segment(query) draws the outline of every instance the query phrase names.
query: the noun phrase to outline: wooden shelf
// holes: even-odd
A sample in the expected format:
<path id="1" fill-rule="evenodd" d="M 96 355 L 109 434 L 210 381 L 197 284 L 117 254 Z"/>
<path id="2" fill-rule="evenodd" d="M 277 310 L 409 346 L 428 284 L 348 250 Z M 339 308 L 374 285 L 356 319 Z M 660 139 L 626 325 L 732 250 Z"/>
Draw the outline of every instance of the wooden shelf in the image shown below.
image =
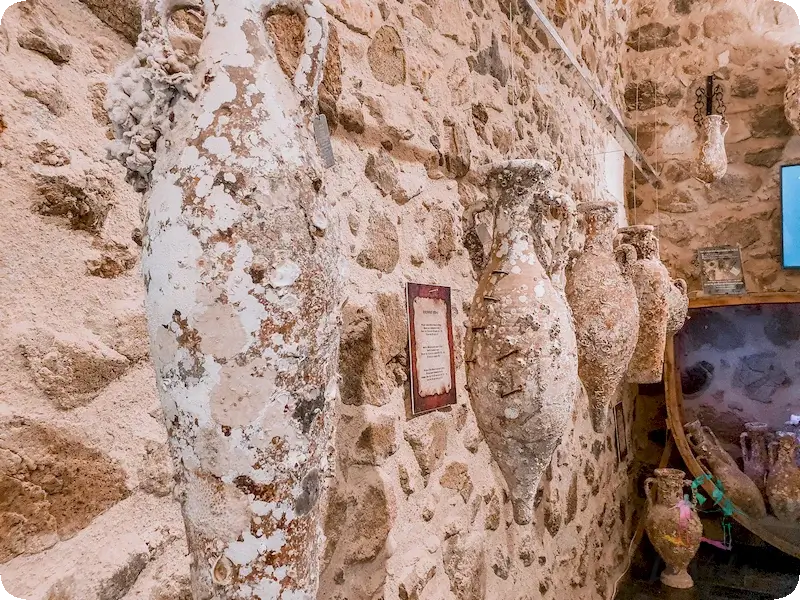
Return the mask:
<path id="1" fill-rule="evenodd" d="M 707 473 L 695 456 L 684 431 L 683 399 L 679 369 L 676 358 L 674 339 L 667 339 L 664 370 L 664 386 L 668 417 L 667 424 L 682 458 L 694 479 Z M 734 517 L 740 524 L 769 544 L 785 553 L 800 559 L 800 527 L 782 524 L 771 516 L 763 520 L 752 519 L 740 511 L 736 511 Z M 690 309 L 768 304 L 800 303 L 800 293 L 775 293 L 773 294 L 751 294 L 740 296 L 706 296 L 690 299 Z M 714 489 L 713 483 L 705 482 L 703 486 L 709 498 Z M 782 529 L 791 529 L 784 536 Z"/>
<path id="2" fill-rule="evenodd" d="M 733 306 L 772 304 L 800 303 L 800 293 L 790 292 L 783 292 L 779 293 L 758 293 L 741 295 L 699 296 L 689 299 L 689 309 Z"/>

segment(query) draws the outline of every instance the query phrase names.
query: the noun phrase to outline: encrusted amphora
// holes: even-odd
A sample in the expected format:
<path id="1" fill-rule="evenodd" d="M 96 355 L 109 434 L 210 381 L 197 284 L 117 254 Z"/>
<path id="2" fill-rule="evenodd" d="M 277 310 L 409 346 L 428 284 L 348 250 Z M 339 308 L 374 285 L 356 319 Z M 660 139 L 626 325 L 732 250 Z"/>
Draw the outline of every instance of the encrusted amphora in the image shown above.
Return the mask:
<path id="1" fill-rule="evenodd" d="M 608 407 L 616 396 L 619 385 L 623 380 L 637 343 L 640 317 L 636 292 L 629 273 L 630 268 L 637 260 L 636 248 L 628 244 L 621 244 L 615 249 L 613 245 L 616 232 L 617 205 L 613 202 L 582 203 L 577 210 L 583 215 L 586 231 L 586 239 L 583 252 L 572 265 L 567 278 L 566 295 L 574 317 L 579 357 L 579 375 L 588 395 L 593 428 L 598 434 L 606 430 Z"/>
<path id="2" fill-rule="evenodd" d="M 800 523 L 800 468 L 797 464 L 798 447 L 800 447 L 797 437 L 793 433 L 781 432 L 777 434 L 777 440 L 770 444 L 770 461 L 769 474 L 766 481 L 766 488 L 768 500 L 773 513 L 779 520 L 794 523 Z"/>
<path id="3" fill-rule="evenodd" d="M 712 183 L 722 178 L 727 171 L 728 164 L 725 143 L 725 136 L 729 128 L 729 123 L 720 115 L 713 114 L 704 116 L 701 121 L 702 139 L 696 166 L 696 174 L 699 179 L 707 183 Z"/>
<path id="4" fill-rule="evenodd" d="M 495 204 L 494 231 L 491 255 L 480 280 L 472 306 L 467 344 L 467 378 L 471 401 L 478 424 L 509 488 L 515 520 L 519 525 L 531 522 L 535 495 L 540 479 L 569 422 L 579 387 L 576 340 L 570 312 L 560 293 L 553 285 L 535 249 L 542 242 L 534 237 L 541 219 L 554 208 L 559 209 L 572 200 L 547 189 L 554 168 L 548 162 L 532 160 L 512 160 L 492 165 L 488 175 L 489 194 Z"/>
<path id="5" fill-rule="evenodd" d="M 686 321 L 688 313 L 689 302 L 688 297 L 688 288 L 685 279 L 673 279 L 668 292 L 668 309 L 667 336 L 669 337 L 675 334 L 682 328 Z"/>
<path id="6" fill-rule="evenodd" d="M 764 423 L 751 422 L 745 424 L 746 431 L 740 435 L 740 443 L 742 451 L 744 469 L 744 473 L 755 483 L 762 495 L 766 493 L 766 479 L 769 468 L 769 458 L 768 449 L 770 433 L 768 425 Z"/>
<path id="7" fill-rule="evenodd" d="M 668 271 L 659 258 L 659 245 L 652 225 L 637 225 L 619 229 L 619 241 L 623 244 L 629 244 L 635 248 L 637 256 L 627 269 L 635 289 L 640 316 L 637 343 L 628 367 L 627 377 L 629 382 L 641 384 L 656 383 L 662 379 L 667 330 L 670 313 L 669 294 L 673 286 Z"/>
<path id="8" fill-rule="evenodd" d="M 649 539 L 667 566 L 661 574 L 662 584 L 675 588 L 685 589 L 693 587 L 693 581 L 687 571 L 688 566 L 699 548 L 703 531 L 702 523 L 693 505 L 684 498 L 684 487 L 690 484 L 682 470 L 664 468 L 655 470 L 655 478 L 648 478 L 645 482 L 645 491 L 647 499 L 647 511 L 645 526 Z"/>
<path id="9" fill-rule="evenodd" d="M 112 150 L 147 194 L 148 209 L 142 263 L 147 289 L 147 309 L 153 361 L 173 452 L 180 457 L 178 475 L 185 489 L 181 502 L 190 542 L 193 597 L 252 597 L 254 580 L 272 597 L 311 597 L 318 589 L 318 567 L 324 546 L 318 497 L 325 492 L 336 393 L 340 287 L 338 241 L 326 215 L 329 207 L 312 126 L 329 37 L 325 7 L 317 0 L 294 3 L 253 0 L 196 1 L 143 0 L 142 30 L 133 59 L 120 71 L 109 99 L 118 142 Z M 297 12 L 307 25 L 294 79 L 285 77 L 264 20 L 268 10 L 281 8 Z M 172 11 L 202 4 L 208 12 L 200 26 L 199 55 L 191 58 L 173 44 Z M 259 529 L 273 533 L 290 552 L 269 553 L 236 551 L 236 540 Z M 293 508 L 288 514 L 250 509 L 254 498 Z M 208 510 L 212 497 L 215 516 L 210 519 Z"/>
<path id="10" fill-rule="evenodd" d="M 787 82 L 784 100 L 784 110 L 786 119 L 792 126 L 796 133 L 800 133 L 800 44 L 793 44 L 790 49 L 790 53 L 786 60 L 785 65 L 787 72 Z"/>
<path id="11" fill-rule="evenodd" d="M 688 442 L 692 447 L 698 459 L 707 466 L 713 476 L 720 480 L 724 489 L 724 493 L 733 503 L 740 510 L 753 518 L 763 518 L 767 515 L 764 499 L 756 484 L 745 473 L 741 471 L 733 458 L 723 448 L 714 434 L 709 427 L 701 425 L 700 421 L 695 421 L 684 426 Z"/>

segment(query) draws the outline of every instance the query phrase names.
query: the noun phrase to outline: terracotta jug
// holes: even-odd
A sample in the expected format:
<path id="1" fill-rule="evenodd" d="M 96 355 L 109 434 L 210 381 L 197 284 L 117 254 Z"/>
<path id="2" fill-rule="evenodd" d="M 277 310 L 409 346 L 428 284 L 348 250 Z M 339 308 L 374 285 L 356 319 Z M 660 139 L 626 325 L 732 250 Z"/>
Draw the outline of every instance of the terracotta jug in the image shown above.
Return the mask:
<path id="1" fill-rule="evenodd" d="M 794 523 L 800 523 L 800 468 L 797 464 L 798 438 L 792 433 L 781 432 L 776 435 L 778 439 L 770 444 L 770 468 L 766 483 L 767 496 L 773 513 L 779 520 Z"/>
<path id="2" fill-rule="evenodd" d="M 688 288 L 685 279 L 674 279 L 671 283 L 668 294 L 669 314 L 667 325 L 667 336 L 671 336 L 678 332 L 683 326 L 687 318 L 689 302 L 688 299 Z"/>
<path id="3" fill-rule="evenodd" d="M 729 128 L 729 123 L 720 115 L 711 114 L 704 117 L 701 122 L 702 134 L 702 141 L 696 167 L 696 174 L 699 179 L 707 183 L 712 183 L 722 178 L 727 171 L 727 157 L 725 145 L 725 136 Z"/>
<path id="4" fill-rule="evenodd" d="M 784 100 L 784 110 L 786 119 L 792 126 L 796 133 L 800 133 L 800 44 L 793 44 L 790 49 L 790 53 L 786 60 L 785 65 L 787 73 L 787 82 Z"/>
<path id="5" fill-rule="evenodd" d="M 576 340 L 569 309 L 551 282 L 535 251 L 532 221 L 547 212 L 551 203 L 565 200 L 546 188 L 554 169 L 548 162 L 532 160 L 512 160 L 493 165 L 488 176 L 489 194 L 496 206 L 492 251 L 478 286 L 472 306 L 467 344 L 467 379 L 471 401 L 479 427 L 506 480 L 513 503 L 514 520 L 519 524 L 527 524 L 532 518 L 534 500 L 540 478 L 569 423 L 579 385 Z"/>
<path id="6" fill-rule="evenodd" d="M 630 244 L 637 250 L 637 260 L 632 263 L 628 270 L 636 292 L 640 318 L 637 343 L 628 368 L 627 378 L 632 383 L 656 383 L 661 380 L 663 372 L 663 364 L 669 315 L 669 306 L 668 295 L 672 286 L 668 271 L 659 258 L 658 240 L 653 233 L 655 227 L 648 225 L 637 225 L 623 228 L 619 230 L 621 242 Z"/>
<path id="7" fill-rule="evenodd" d="M 765 495 L 766 487 L 766 478 L 769 468 L 769 457 L 768 453 L 769 431 L 768 425 L 764 423 L 751 422 L 745 424 L 746 431 L 740 435 L 740 442 L 743 458 L 744 472 L 756 485 L 761 493 Z"/>
<path id="8" fill-rule="evenodd" d="M 699 548 L 703 531 L 702 523 L 693 506 L 684 499 L 684 487 L 692 482 L 685 479 L 685 473 L 681 470 L 664 468 L 655 470 L 655 478 L 648 478 L 645 482 L 645 491 L 647 499 L 647 511 L 645 526 L 649 539 L 667 566 L 661 574 L 661 582 L 665 585 L 675 588 L 685 589 L 693 587 L 693 581 L 687 571 L 688 566 Z"/>
<path id="9" fill-rule="evenodd" d="M 706 465 L 711 474 L 722 482 L 725 494 L 739 510 L 754 518 L 764 518 L 766 514 L 766 509 L 763 497 L 755 483 L 741 471 L 733 458 L 724 450 L 713 432 L 708 427 L 702 426 L 698 420 L 684 426 L 688 441 L 700 461 Z"/>
<path id="10" fill-rule="evenodd" d="M 612 202 L 582 203 L 577 209 L 584 216 L 586 239 L 583 252 L 570 268 L 567 278 L 566 295 L 574 317 L 579 355 L 579 374 L 587 392 L 594 431 L 601 433 L 605 430 L 609 405 L 616 396 L 619 385 L 623 380 L 636 345 L 639 327 L 639 313 L 636 291 L 628 274 L 629 267 L 636 261 L 636 250 L 631 245 L 621 244 L 615 250 L 613 246 L 616 229 L 617 205 Z"/>
<path id="11" fill-rule="evenodd" d="M 317 0 L 293 3 L 257 0 L 229 0 L 203 3 L 207 12 L 194 70 L 181 59 L 183 50 L 174 48 L 169 30 L 171 11 L 200 3 L 175 0 L 144 1 L 143 28 L 134 57 L 113 86 L 114 123 L 120 138 L 116 153 L 147 193 L 148 211 L 142 257 L 151 348 L 161 402 L 182 490 L 181 499 L 192 561 L 192 598 L 238 598 L 267 597 L 315 598 L 324 543 L 322 509 L 332 467 L 330 455 L 334 402 L 337 395 L 340 297 L 339 248 L 312 126 L 329 37 L 325 7 Z M 285 77 L 264 20 L 272 9 L 296 11 L 307 27 L 294 78 Z M 268 540 L 278 540 L 273 551 L 265 551 Z"/>

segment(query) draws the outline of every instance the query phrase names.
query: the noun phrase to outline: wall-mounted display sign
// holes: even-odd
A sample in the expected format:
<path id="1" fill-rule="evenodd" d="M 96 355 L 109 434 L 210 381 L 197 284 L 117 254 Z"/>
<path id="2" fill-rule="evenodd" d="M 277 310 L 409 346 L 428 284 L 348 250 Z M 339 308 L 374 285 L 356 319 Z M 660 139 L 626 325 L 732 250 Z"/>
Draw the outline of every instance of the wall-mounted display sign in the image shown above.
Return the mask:
<path id="1" fill-rule="evenodd" d="M 456 403 L 455 364 L 454 360 L 451 303 L 451 289 L 447 287 L 408 283 L 406 291 L 408 312 L 409 338 L 409 359 L 412 412 L 418 414 L 438 409 Z"/>
<path id="2" fill-rule="evenodd" d="M 782 263 L 784 268 L 800 268 L 800 165 L 781 166 L 781 195 L 782 217 Z"/>
<path id="3" fill-rule="evenodd" d="M 742 265 L 741 251 L 739 247 L 724 247 L 702 248 L 697 251 L 698 262 L 700 267 L 703 290 L 706 295 L 740 295 L 745 294 L 746 290 Z"/>

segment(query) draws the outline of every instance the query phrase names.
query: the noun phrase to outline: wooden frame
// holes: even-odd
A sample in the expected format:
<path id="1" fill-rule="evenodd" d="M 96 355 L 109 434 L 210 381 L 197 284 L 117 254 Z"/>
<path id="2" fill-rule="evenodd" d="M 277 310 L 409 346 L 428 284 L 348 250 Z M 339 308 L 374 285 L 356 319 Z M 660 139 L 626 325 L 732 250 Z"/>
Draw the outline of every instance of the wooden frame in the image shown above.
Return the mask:
<path id="1" fill-rule="evenodd" d="M 664 375 L 665 396 L 668 416 L 667 424 L 683 460 L 692 476 L 696 478 L 707 473 L 695 456 L 689 444 L 684 431 L 683 400 L 673 337 L 669 338 L 666 345 Z M 800 303 L 800 293 L 775 293 L 773 294 L 750 294 L 739 296 L 706 296 L 690 299 L 689 309 L 766 304 Z M 759 521 L 753 519 L 738 511 L 734 517 L 740 524 L 772 546 L 800 560 L 800 545 L 774 534 Z M 715 488 L 711 482 L 704 482 L 703 487 L 709 497 Z"/>

